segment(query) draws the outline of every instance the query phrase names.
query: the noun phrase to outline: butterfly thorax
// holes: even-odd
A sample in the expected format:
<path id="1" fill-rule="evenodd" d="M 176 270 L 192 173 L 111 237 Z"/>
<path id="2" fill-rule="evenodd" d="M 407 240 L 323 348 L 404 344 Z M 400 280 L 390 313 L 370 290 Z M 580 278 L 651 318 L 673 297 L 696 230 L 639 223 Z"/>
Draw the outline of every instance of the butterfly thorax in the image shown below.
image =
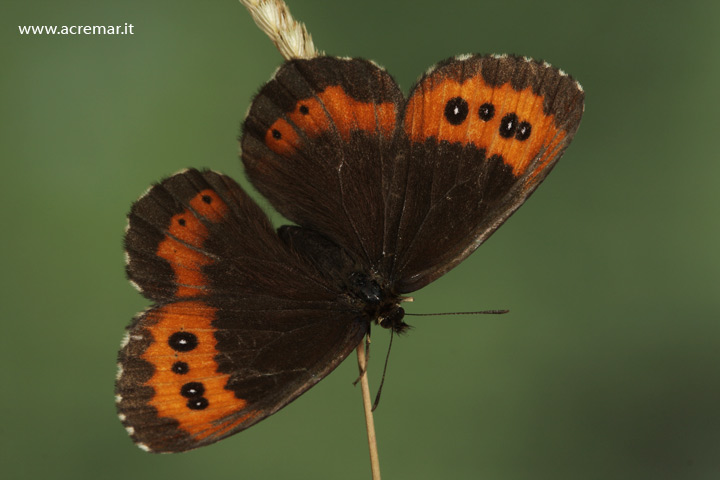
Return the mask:
<path id="1" fill-rule="evenodd" d="M 279 236 L 301 257 L 312 265 L 332 284 L 342 292 L 340 302 L 367 318 L 368 322 L 374 322 L 385 328 L 391 329 L 398 333 L 406 331 L 409 326 L 403 321 L 404 309 L 400 307 L 403 297 L 396 293 L 385 277 L 355 255 L 324 236 L 311 229 L 297 226 L 283 226 L 278 231 Z"/>
<path id="2" fill-rule="evenodd" d="M 394 294 L 390 288 L 382 285 L 381 281 L 364 272 L 357 271 L 350 274 L 347 283 L 347 289 L 349 294 L 364 307 L 364 313 L 382 327 L 393 330 L 397 333 L 403 333 L 409 326 L 403 321 L 404 315 L 404 309 L 399 305 L 402 300 L 400 296 Z"/>

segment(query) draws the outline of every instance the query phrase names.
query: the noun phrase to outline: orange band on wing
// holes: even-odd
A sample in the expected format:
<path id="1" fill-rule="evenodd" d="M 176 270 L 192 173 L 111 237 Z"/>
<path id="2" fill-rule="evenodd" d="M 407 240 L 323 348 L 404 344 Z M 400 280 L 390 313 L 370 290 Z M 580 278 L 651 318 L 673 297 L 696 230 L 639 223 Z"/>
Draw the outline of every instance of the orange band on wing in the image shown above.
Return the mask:
<path id="1" fill-rule="evenodd" d="M 201 287 L 207 284 L 201 268 L 212 263 L 213 259 L 201 251 L 209 233 L 207 228 L 196 214 L 206 221 L 217 223 L 227 214 L 228 207 L 214 191 L 208 189 L 202 191 L 189 201 L 191 208 L 173 216 L 168 227 L 169 235 L 159 243 L 156 254 L 170 263 L 175 275 L 175 281 L 178 285 L 176 296 L 181 297 L 195 296 L 205 294 Z"/>
<path id="2" fill-rule="evenodd" d="M 462 82 L 451 78 L 444 78 L 416 92 L 408 102 L 404 120 L 405 130 L 411 141 L 421 143 L 429 138 L 472 145 L 485 151 L 487 159 L 494 155 L 502 156 L 504 163 L 512 166 L 514 175 L 519 176 L 523 174 L 532 160 L 545 148 L 550 152 L 567 134 L 557 127 L 553 116 L 543 113 L 543 96 L 534 94 L 531 87 L 517 92 L 508 82 L 496 88 L 487 84 L 479 74 Z M 514 134 L 506 137 L 499 134 L 503 119 L 512 114 L 516 115 L 517 123 L 525 122 L 532 127 L 528 138 L 519 140 Z M 449 101 L 458 97 L 467 102 L 467 118 L 455 125 L 447 120 L 445 111 Z M 493 110 L 492 117 L 484 121 L 478 113 L 483 105 L 491 105 Z"/>
<path id="3" fill-rule="evenodd" d="M 374 134 L 378 132 L 387 138 L 391 137 L 394 131 L 397 113 L 395 104 L 391 102 L 379 103 L 362 102 L 352 98 L 339 86 L 332 86 L 319 93 L 316 98 L 301 100 L 287 116 L 287 120 L 283 118 L 277 119 L 266 131 L 265 142 L 272 150 L 281 155 L 289 155 L 301 148 L 301 139 L 297 129 L 309 137 L 314 138 L 334 127 L 344 140 L 349 140 L 351 130 L 361 130 Z"/>
<path id="4" fill-rule="evenodd" d="M 200 439 L 212 434 L 222 433 L 250 418 L 253 412 L 238 418 L 229 416 L 247 406 L 245 401 L 236 397 L 234 392 L 225 388 L 230 375 L 217 373 L 217 365 L 214 359 L 217 354 L 214 330 L 211 325 L 217 310 L 199 301 L 188 301 L 168 305 L 148 314 L 148 319 L 156 322 L 150 329 L 154 340 L 141 357 L 155 366 L 154 375 L 144 384 L 153 388 L 155 394 L 149 402 L 157 411 L 158 416 L 177 420 L 180 428 Z M 187 387 L 191 383 L 197 384 L 202 393 L 195 397 L 187 396 Z M 187 405 L 199 399 L 203 401 L 196 404 L 204 408 L 192 408 Z M 178 373 L 177 365 L 183 365 L 185 371 Z M 183 387 L 186 391 L 183 396 Z"/>

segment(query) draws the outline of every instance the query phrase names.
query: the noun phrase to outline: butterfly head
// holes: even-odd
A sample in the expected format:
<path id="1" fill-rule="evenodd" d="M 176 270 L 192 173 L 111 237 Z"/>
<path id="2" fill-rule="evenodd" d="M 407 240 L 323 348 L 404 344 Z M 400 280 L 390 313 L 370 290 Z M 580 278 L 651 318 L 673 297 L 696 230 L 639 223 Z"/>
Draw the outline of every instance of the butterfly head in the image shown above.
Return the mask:
<path id="1" fill-rule="evenodd" d="M 404 322 L 404 319 L 405 312 L 403 308 L 398 305 L 393 305 L 393 307 L 388 310 L 379 317 L 377 321 L 380 326 L 393 330 L 396 333 L 405 333 L 411 326 Z"/>

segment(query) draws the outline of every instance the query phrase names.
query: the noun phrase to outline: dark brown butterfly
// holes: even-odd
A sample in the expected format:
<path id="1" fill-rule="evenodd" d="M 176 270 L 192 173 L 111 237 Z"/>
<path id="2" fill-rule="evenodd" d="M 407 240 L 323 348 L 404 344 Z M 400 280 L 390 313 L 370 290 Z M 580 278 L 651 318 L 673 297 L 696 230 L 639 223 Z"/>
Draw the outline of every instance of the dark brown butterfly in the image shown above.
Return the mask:
<path id="1" fill-rule="evenodd" d="M 399 333 L 406 328 L 401 296 L 429 284 L 465 259 L 523 203 L 554 166 L 576 132 L 583 112 L 583 90 L 572 78 L 545 63 L 512 56 L 462 56 L 440 63 L 423 76 L 406 101 L 392 77 L 370 61 L 327 57 L 286 62 L 254 99 L 243 129 L 242 156 L 249 179 L 283 216 L 295 223 L 275 230 L 257 204 L 229 177 L 209 171 L 186 170 L 155 185 L 131 207 L 126 241 L 128 277 L 154 305 L 135 319 L 120 350 L 116 392 L 119 415 L 136 444 L 152 452 L 178 452 L 210 444 L 250 426 L 279 410 L 331 372 L 362 340 L 373 322 Z"/>

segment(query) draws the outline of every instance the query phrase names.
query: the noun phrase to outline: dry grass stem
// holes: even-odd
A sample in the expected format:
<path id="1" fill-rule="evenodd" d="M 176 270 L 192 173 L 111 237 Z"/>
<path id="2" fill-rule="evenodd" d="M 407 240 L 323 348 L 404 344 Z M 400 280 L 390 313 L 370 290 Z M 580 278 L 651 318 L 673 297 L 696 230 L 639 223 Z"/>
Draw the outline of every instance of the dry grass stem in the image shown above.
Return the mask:
<path id="1" fill-rule="evenodd" d="M 356 350 L 357 351 L 358 365 L 361 375 L 360 379 L 366 423 L 366 428 L 368 437 L 368 441 L 371 465 L 372 480 L 381 480 L 379 461 L 372 409 L 371 399 L 367 374 L 367 368 L 366 345 L 365 341 L 361 341 Z"/>
<path id="2" fill-rule="evenodd" d="M 240 0 L 241 4 L 247 8 L 258 27 L 268 35 L 286 60 L 294 58 L 310 58 L 323 54 L 315 48 L 311 37 L 304 24 L 296 21 L 292 16 L 287 5 L 281 0 Z"/>

